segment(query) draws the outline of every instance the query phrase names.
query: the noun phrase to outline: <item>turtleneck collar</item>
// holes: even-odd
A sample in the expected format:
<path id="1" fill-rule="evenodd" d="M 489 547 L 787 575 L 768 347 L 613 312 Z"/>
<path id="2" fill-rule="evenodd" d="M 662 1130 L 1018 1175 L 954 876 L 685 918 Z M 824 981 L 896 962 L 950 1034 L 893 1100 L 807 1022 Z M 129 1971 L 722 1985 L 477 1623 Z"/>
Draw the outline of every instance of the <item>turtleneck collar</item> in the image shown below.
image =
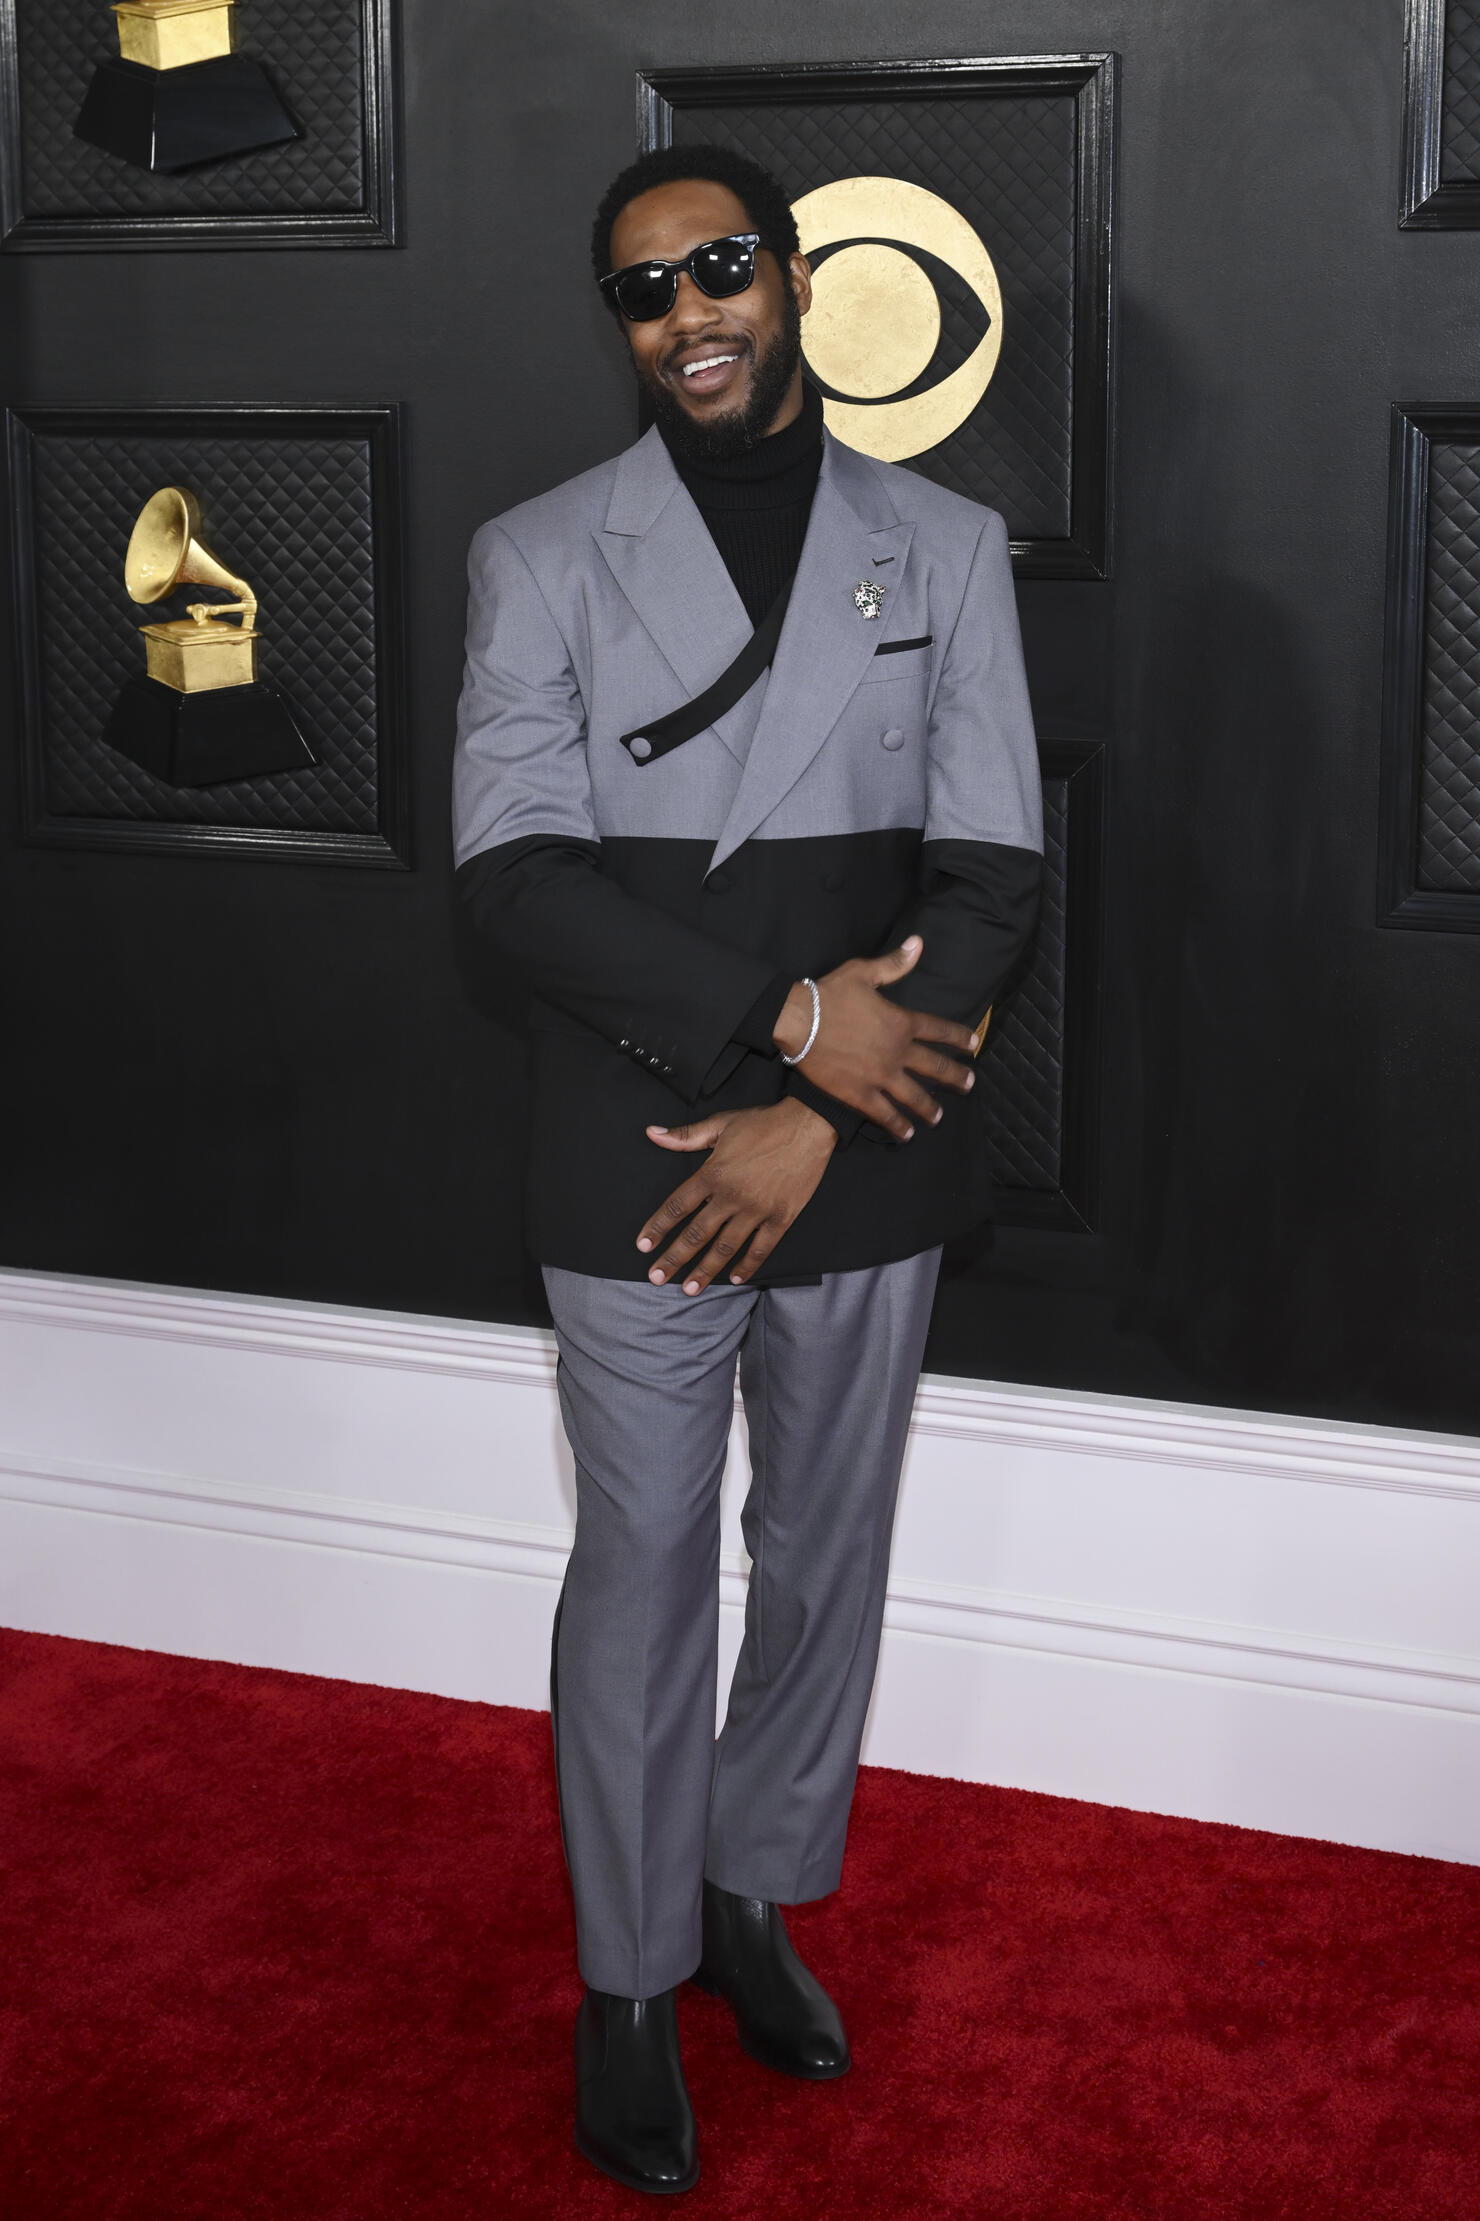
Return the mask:
<path id="1" fill-rule="evenodd" d="M 694 462 L 670 445 L 668 449 L 681 478 L 701 508 L 781 507 L 809 497 L 821 465 L 823 420 L 822 401 L 815 387 L 804 380 L 802 409 L 790 425 L 765 437 L 741 455 L 725 461 Z"/>

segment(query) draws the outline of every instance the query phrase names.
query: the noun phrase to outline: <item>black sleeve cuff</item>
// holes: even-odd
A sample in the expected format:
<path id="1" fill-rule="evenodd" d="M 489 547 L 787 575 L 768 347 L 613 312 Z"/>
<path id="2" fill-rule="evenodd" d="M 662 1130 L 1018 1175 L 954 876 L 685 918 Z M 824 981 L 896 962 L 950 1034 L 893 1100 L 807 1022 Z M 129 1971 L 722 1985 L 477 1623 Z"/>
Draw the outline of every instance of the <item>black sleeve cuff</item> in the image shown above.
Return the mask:
<path id="1" fill-rule="evenodd" d="M 794 982 L 791 975 L 777 972 L 735 1028 L 732 1038 L 746 1048 L 765 1054 L 777 1054 L 774 1029 Z"/>
<path id="2" fill-rule="evenodd" d="M 817 1088 L 798 1066 L 787 1070 L 785 1092 L 801 1101 L 820 1115 L 835 1129 L 839 1147 L 848 1147 L 866 1122 L 863 1114 Z"/>

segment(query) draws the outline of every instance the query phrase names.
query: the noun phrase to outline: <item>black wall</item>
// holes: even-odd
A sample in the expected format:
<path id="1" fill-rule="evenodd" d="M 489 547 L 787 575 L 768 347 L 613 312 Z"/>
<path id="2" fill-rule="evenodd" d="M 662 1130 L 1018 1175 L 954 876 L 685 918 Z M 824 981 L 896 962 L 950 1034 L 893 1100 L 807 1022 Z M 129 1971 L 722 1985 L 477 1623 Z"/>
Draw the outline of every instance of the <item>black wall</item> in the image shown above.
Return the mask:
<path id="1" fill-rule="evenodd" d="M 992 4 L 671 0 L 449 8 L 411 0 L 403 17 L 405 246 L 399 250 L 8 255 L 0 259 L 4 397 L 13 402 L 405 403 L 415 869 L 406 875 L 233 859 L 75 854 L 20 846 L 15 777 L 3 780 L 6 1264 L 506 1319 L 539 1315 L 520 1241 L 521 1053 L 489 988 L 468 978 L 451 929 L 445 820 L 468 537 L 481 519 L 614 451 L 633 433 L 629 379 L 586 274 L 592 201 L 631 150 L 637 65 L 1116 49 L 1122 54 L 1116 572 L 1109 584 L 1025 583 L 1019 592 L 1037 705 L 1045 720 L 1111 736 L 1103 1009 L 1101 1226 L 1094 1235 L 1005 1230 L 943 1287 L 929 1363 L 961 1373 L 1477 1430 L 1474 1290 L 1480 1243 L 1476 997 L 1480 936 L 1381 930 L 1374 924 L 1389 403 L 1480 398 L 1480 234 L 1397 230 L 1403 21 L 1400 0 L 1133 0 Z"/>

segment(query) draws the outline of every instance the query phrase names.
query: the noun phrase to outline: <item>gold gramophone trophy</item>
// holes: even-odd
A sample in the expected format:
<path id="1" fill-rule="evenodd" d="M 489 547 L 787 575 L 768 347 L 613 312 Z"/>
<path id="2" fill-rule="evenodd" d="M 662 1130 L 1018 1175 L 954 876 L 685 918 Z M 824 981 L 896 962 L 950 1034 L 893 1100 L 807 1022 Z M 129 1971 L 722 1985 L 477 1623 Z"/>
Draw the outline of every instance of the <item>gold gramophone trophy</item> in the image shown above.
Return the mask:
<path id="1" fill-rule="evenodd" d="M 97 65 L 74 128 L 76 136 L 137 166 L 156 172 L 174 172 L 297 138 L 298 131 L 260 62 L 235 52 L 234 0 L 119 0 L 114 9 L 121 52 Z"/>
<path id="2" fill-rule="evenodd" d="M 316 762 L 282 693 L 258 679 L 257 599 L 250 586 L 222 563 L 203 541 L 197 500 L 181 487 L 165 487 L 148 499 L 133 528 L 125 560 L 125 583 L 132 600 L 147 605 L 163 601 L 187 583 L 225 590 L 232 600 L 191 602 L 186 617 L 145 624 L 146 675 L 127 680 L 119 695 L 103 739 L 143 768 L 177 786 L 202 786 L 303 767 Z"/>

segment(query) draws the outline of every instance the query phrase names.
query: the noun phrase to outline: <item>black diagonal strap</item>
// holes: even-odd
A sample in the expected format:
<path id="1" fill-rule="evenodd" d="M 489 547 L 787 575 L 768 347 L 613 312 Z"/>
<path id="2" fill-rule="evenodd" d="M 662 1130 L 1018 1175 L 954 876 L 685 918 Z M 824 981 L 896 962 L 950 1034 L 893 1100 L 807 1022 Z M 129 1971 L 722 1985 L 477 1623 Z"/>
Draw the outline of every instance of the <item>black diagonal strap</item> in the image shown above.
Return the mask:
<path id="1" fill-rule="evenodd" d="M 771 662 L 782 630 L 794 576 L 788 580 L 739 654 L 711 685 L 687 703 L 657 719 L 619 737 L 636 764 L 652 763 L 710 726 L 736 704 Z"/>

